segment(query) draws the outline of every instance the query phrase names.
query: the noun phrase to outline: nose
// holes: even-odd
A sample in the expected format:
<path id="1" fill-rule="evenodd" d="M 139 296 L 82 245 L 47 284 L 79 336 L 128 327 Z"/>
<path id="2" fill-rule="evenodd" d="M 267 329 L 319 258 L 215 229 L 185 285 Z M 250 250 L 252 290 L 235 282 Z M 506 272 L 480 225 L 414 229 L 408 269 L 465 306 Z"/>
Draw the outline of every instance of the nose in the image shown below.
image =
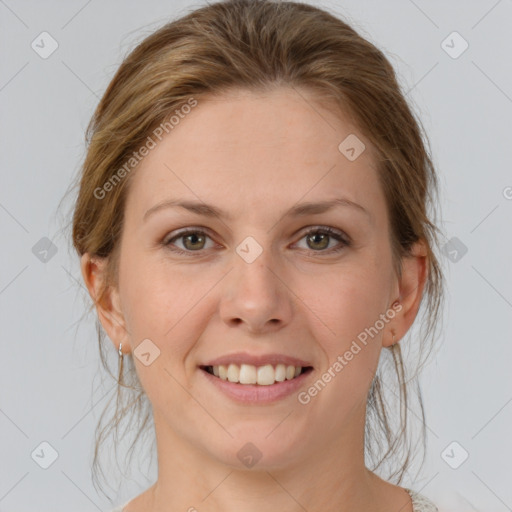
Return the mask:
<path id="1" fill-rule="evenodd" d="M 220 315 L 223 321 L 231 327 L 238 326 L 252 334 L 270 332 L 281 329 L 290 322 L 294 309 L 294 295 L 286 278 L 286 273 L 272 262 L 271 250 L 264 249 L 258 257 L 250 263 L 236 254 L 234 260 L 234 267 L 225 281 L 220 307 Z"/>

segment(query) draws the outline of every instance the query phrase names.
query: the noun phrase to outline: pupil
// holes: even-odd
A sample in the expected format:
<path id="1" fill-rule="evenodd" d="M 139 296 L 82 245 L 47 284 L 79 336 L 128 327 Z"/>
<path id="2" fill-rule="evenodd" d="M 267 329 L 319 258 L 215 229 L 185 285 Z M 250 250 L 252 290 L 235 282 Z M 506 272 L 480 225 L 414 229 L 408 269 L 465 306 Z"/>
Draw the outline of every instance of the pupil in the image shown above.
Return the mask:
<path id="1" fill-rule="evenodd" d="M 185 236 L 186 240 L 189 240 L 191 238 L 196 239 L 196 241 L 201 238 L 203 237 L 199 237 L 195 234 L 191 234 L 186 237 Z M 196 243 L 197 242 L 192 242 L 192 244 Z"/>
<path id="2" fill-rule="evenodd" d="M 312 237 L 310 238 L 315 239 L 317 237 L 323 237 L 323 241 L 325 242 L 327 240 L 328 236 L 329 235 L 323 234 L 315 234 L 310 236 Z M 326 246 L 326 244 L 324 243 L 321 248 L 327 247 Z M 312 242 L 315 243 L 317 242 Z"/>

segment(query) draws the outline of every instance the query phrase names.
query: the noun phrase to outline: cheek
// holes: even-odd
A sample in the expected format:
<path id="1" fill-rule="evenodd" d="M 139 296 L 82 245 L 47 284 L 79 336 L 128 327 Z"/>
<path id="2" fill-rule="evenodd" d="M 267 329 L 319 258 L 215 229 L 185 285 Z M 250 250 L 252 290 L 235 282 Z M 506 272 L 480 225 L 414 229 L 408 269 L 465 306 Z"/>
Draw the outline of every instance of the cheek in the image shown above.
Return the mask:
<path id="1" fill-rule="evenodd" d="M 143 388 L 152 403 L 165 409 L 176 410 L 176 397 L 181 397 L 182 390 L 177 382 L 183 382 L 185 378 L 183 364 L 198 334 L 194 330 L 202 327 L 194 321 L 201 305 L 194 306 L 204 293 L 203 287 L 191 286 L 190 279 L 166 265 L 152 261 L 147 256 L 126 250 L 119 269 L 119 283 L 123 312 L 130 338 L 137 375 Z M 142 342 L 146 343 L 144 351 L 150 353 L 150 362 L 147 366 L 137 355 L 142 350 Z"/>
<path id="2" fill-rule="evenodd" d="M 375 329 L 375 325 L 385 311 L 386 304 L 385 283 L 378 273 L 372 275 L 366 270 L 358 271 L 354 267 L 351 272 L 335 279 L 331 277 L 327 282 L 329 293 L 310 295 L 316 305 L 310 308 L 321 318 L 314 335 L 326 356 L 326 366 L 320 370 L 313 387 L 305 392 L 322 396 L 318 402 L 318 407 L 325 408 L 325 414 L 331 417 L 333 426 L 349 420 L 352 414 L 366 403 L 369 388 L 373 379 L 382 348 L 381 339 L 383 329 Z"/>
<path id="3" fill-rule="evenodd" d="M 126 250 L 120 265 L 120 290 L 125 318 L 134 335 L 153 336 L 157 339 L 163 339 L 166 333 L 185 316 L 197 300 L 198 290 L 185 275 L 160 262 L 133 251 Z"/>
<path id="4" fill-rule="evenodd" d="M 337 351 L 346 349 L 354 339 L 377 321 L 381 313 L 385 313 L 386 299 L 388 291 L 386 282 L 376 268 L 367 266 L 353 266 L 342 269 L 316 281 L 314 291 L 309 291 L 305 302 L 312 312 L 317 315 L 319 324 L 325 333 L 322 337 L 328 344 L 329 352 Z"/>
<path id="5" fill-rule="evenodd" d="M 172 380 L 166 369 L 181 381 L 186 370 L 184 364 L 195 340 L 200 337 L 200 331 L 204 328 L 198 315 L 204 314 L 200 299 L 209 288 L 207 284 L 198 286 L 190 282 L 190 278 L 166 265 L 136 257 L 136 253 L 131 253 L 120 266 L 120 289 L 124 316 L 129 335 L 138 375 L 144 388 L 148 390 L 148 394 L 159 393 L 158 378 L 162 381 Z M 137 347 L 148 338 L 156 347 L 157 358 L 147 367 L 137 359 Z"/>

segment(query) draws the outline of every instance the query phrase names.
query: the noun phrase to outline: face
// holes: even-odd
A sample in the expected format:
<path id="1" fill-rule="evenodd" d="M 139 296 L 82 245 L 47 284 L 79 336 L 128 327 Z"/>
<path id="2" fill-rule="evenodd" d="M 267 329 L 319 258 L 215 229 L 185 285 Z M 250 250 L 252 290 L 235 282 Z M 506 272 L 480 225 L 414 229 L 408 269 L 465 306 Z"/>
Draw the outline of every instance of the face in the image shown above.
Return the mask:
<path id="1" fill-rule="evenodd" d="M 294 90 L 283 88 L 262 95 L 243 91 L 199 100 L 198 105 L 146 156 L 133 175 L 127 200 L 120 249 L 118 288 L 114 291 L 120 320 L 128 333 L 122 341 L 115 333 L 110 337 L 130 346 L 140 380 L 152 404 L 157 430 L 210 460 L 241 467 L 243 455 L 263 454 L 258 467 L 280 468 L 359 437 L 364 425 L 364 407 L 383 343 L 390 344 L 395 312 L 392 306 L 400 291 L 393 271 L 386 202 L 377 177 L 369 141 L 342 114 L 305 99 Z M 352 133 L 367 147 L 353 162 L 337 147 Z M 239 368 L 247 384 L 226 382 L 224 371 L 235 381 Z M 186 202 L 188 207 L 169 204 L 174 201 Z M 310 206 L 331 201 L 331 207 Z"/>

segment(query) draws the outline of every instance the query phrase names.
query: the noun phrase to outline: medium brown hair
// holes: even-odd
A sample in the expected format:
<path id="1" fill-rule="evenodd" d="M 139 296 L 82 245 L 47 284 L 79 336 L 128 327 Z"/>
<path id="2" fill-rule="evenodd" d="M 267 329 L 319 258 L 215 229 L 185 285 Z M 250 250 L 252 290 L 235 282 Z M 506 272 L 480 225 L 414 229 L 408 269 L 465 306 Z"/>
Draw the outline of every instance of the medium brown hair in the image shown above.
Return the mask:
<path id="1" fill-rule="evenodd" d="M 318 101 L 334 104 L 347 114 L 373 146 L 377 160 L 378 178 L 385 196 L 390 222 L 390 241 L 396 274 L 401 277 L 401 260 L 409 254 L 412 244 L 424 240 L 428 253 L 428 275 L 421 302 L 421 330 L 414 345 L 407 334 L 406 349 L 417 347 L 419 356 L 409 376 L 399 342 L 385 350 L 368 395 L 365 440 L 366 464 L 373 472 L 386 462 L 392 462 L 387 479 L 400 483 L 411 462 L 415 443 L 411 442 L 408 420 L 412 384 L 421 410 L 422 446 L 426 448 L 425 416 L 417 376 L 433 347 L 443 299 L 443 275 L 436 254 L 439 230 L 434 221 L 438 182 L 428 149 L 428 141 L 420 122 L 412 112 L 399 85 L 392 66 L 383 53 L 338 17 L 313 6 L 294 2 L 262 0 L 229 0 L 205 6 L 165 25 L 145 38 L 123 61 L 100 101 L 89 124 L 86 136 L 88 147 L 77 186 L 78 192 L 72 223 L 73 244 L 79 255 L 86 253 L 108 259 L 106 287 L 116 283 L 119 242 L 123 224 L 125 202 L 134 170 L 116 184 L 105 199 L 98 199 L 93 192 L 103 186 L 144 143 L 151 132 L 191 99 L 225 92 L 232 88 L 264 92 L 283 85 L 310 92 Z M 147 398 L 137 379 L 132 357 L 128 355 L 128 372 L 120 364 L 115 415 L 104 429 L 99 429 L 105 410 L 98 424 L 94 464 L 96 470 L 99 448 L 111 430 L 117 433 L 121 419 L 131 410 L 140 426 L 134 441 L 149 423 L 151 413 Z M 97 322 L 101 360 L 108 371 L 104 351 L 105 337 L 101 325 Z M 394 381 L 385 384 L 385 370 L 390 364 Z M 389 403 L 396 398 L 398 411 Z"/>

